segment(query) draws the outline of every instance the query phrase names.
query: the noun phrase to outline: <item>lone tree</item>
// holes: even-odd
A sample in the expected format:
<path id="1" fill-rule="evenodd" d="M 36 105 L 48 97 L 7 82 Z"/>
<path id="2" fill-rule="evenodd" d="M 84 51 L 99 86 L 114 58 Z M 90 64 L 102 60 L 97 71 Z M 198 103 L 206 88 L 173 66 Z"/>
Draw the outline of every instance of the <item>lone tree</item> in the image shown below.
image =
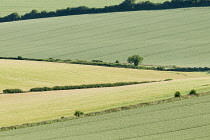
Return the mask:
<path id="1" fill-rule="evenodd" d="M 134 63 L 134 66 L 138 66 L 140 62 L 141 65 L 141 61 L 142 62 L 144 58 L 138 55 L 135 55 L 128 57 L 128 61 L 127 59 L 128 63 Z"/>
<path id="2" fill-rule="evenodd" d="M 79 117 L 84 114 L 83 112 L 79 111 L 75 111 L 74 115 L 77 117 Z"/>

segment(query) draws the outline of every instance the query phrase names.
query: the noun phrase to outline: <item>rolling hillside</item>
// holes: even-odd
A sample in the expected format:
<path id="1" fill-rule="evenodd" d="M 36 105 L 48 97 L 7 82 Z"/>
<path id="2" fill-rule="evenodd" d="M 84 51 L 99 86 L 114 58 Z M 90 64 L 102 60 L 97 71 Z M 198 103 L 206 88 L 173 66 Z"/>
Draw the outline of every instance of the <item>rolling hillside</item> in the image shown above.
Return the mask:
<path id="1" fill-rule="evenodd" d="M 49 86 L 47 87 L 75 85 L 90 84 L 112 83 L 119 82 L 132 82 L 136 81 L 140 82 L 145 81 L 156 81 L 168 79 L 186 79 L 204 77 L 209 77 L 209 74 L 198 72 L 199 73 L 170 72 L 162 71 L 142 70 L 119 68 L 113 68 L 97 66 L 93 66 L 73 64 L 69 64 L 48 62 L 27 61 L 17 60 L 0 60 L 1 69 L 0 74 L 0 92 L 5 89 L 12 88 L 19 88 L 23 90 L 28 90 L 31 88 Z"/>
<path id="2" fill-rule="evenodd" d="M 144 63 L 147 64 L 173 65 L 199 67 L 210 66 L 210 59 L 209 55 L 210 51 L 209 43 L 210 45 L 209 34 L 210 30 L 209 21 L 210 9 L 202 7 L 203 8 L 187 8 L 167 10 L 141 11 L 100 14 L 91 14 L 41 19 L 4 23 L 0 23 L 0 40 L 1 44 L 0 49 L 0 56 L 20 56 L 32 58 L 50 58 L 48 57 L 67 59 L 73 59 L 90 60 L 97 59 L 105 61 L 115 62 L 117 60 L 125 62 L 130 55 L 139 54 L 145 58 Z"/>
<path id="3" fill-rule="evenodd" d="M 182 95 L 188 94 L 190 90 L 194 89 L 198 92 L 205 92 L 210 91 L 210 77 L 199 77 L 197 78 L 181 79 L 169 81 L 160 82 L 143 84 L 126 86 L 116 87 L 103 88 L 83 89 L 64 91 L 54 91 L 29 93 L 13 94 L 4 94 L 0 95 L 0 127 L 14 125 L 31 122 L 36 122 L 54 119 L 59 118 L 63 116 L 67 117 L 72 116 L 76 110 L 80 110 L 86 113 L 100 111 L 107 109 L 146 102 L 151 101 L 155 101 L 163 99 L 167 99 L 174 96 L 175 91 L 180 91 Z"/>
<path id="4" fill-rule="evenodd" d="M 120 140 L 124 139 L 135 140 L 161 140 L 165 139 L 176 140 L 210 140 L 210 133 L 209 135 L 210 128 L 210 109 L 209 111 L 210 103 L 210 95 L 206 96 L 190 99 L 184 100 L 151 106 L 129 110 L 113 113 L 91 117 L 78 119 L 51 124 L 45 125 L 2 132 L 0 134 L 0 139 L 3 140 L 50 140 L 54 139 L 65 140 L 76 140 L 80 139 L 85 140 L 108 140 Z"/>
<path id="5" fill-rule="evenodd" d="M 122 0 L 17 0 L 1 0 L 0 17 L 10 14 L 14 12 L 17 12 L 22 15 L 23 14 L 30 12 L 33 9 L 35 9 L 39 11 L 45 10 L 50 11 L 56 11 L 57 9 L 61 9 L 69 7 L 71 7 L 86 6 L 92 8 L 101 8 L 106 6 L 117 5 L 124 1 Z M 151 0 L 151 1 L 156 3 L 159 2 L 163 2 L 166 0 Z M 141 0 L 136 0 L 136 2 L 143 1 Z"/>

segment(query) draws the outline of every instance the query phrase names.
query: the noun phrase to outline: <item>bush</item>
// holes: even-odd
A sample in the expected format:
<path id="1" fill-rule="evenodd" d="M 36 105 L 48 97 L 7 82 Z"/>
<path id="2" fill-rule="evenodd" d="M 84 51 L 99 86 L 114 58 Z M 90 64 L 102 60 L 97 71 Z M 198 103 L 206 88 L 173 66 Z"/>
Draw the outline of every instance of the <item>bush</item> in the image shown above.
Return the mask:
<path id="1" fill-rule="evenodd" d="M 24 60 L 22 56 L 18 56 L 17 59 L 20 60 Z"/>
<path id="2" fill-rule="evenodd" d="M 104 62 L 101 60 L 92 60 L 92 62 Z"/>
<path id="3" fill-rule="evenodd" d="M 196 90 L 195 91 L 194 89 L 190 91 L 189 95 L 196 95 L 196 93 L 197 95 Z"/>
<path id="4" fill-rule="evenodd" d="M 24 92 L 20 89 L 6 89 L 2 91 L 4 92 L 2 93 L 22 93 Z"/>
<path id="5" fill-rule="evenodd" d="M 79 111 L 75 111 L 74 115 L 77 117 L 79 117 L 84 114 L 83 112 Z"/>
<path id="6" fill-rule="evenodd" d="M 180 97 L 181 95 L 182 94 L 178 91 L 176 91 L 174 95 L 174 97 Z"/>
<path id="7" fill-rule="evenodd" d="M 115 63 L 119 63 L 118 59 L 117 61 L 116 59 Z"/>

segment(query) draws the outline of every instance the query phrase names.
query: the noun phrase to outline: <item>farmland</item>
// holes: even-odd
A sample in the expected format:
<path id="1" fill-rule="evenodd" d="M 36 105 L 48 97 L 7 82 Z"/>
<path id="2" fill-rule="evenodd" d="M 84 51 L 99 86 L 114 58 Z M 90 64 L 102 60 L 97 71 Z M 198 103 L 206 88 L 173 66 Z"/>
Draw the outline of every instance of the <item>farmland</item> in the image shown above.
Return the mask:
<path id="1" fill-rule="evenodd" d="M 210 138 L 209 132 L 210 128 L 210 109 L 209 111 L 210 103 L 210 95 L 205 96 L 173 102 L 161 104 L 153 106 L 149 106 L 141 108 L 134 109 L 113 113 L 91 117 L 78 119 L 57 123 L 33 127 L 29 128 L 17 129 L 17 130 L 1 132 L 0 137 L 1 140 L 23 140 L 27 139 L 34 140 L 49 140 L 51 139 L 68 140 L 68 139 L 75 140 L 81 139 L 86 140 L 108 140 L 106 139 L 113 140 L 125 139 L 140 140 L 138 139 L 149 140 L 153 139 L 158 140 L 162 140 L 166 138 L 170 138 L 170 140 L 190 140 L 194 139 L 205 140 L 209 140 Z"/>
<path id="2" fill-rule="evenodd" d="M 101 8 L 106 6 L 117 5 L 124 1 L 122 0 L 81 0 L 17 0 L 1 0 L 1 6 L 0 13 L 0 17 L 10 14 L 14 12 L 17 12 L 22 15 L 23 14 L 30 12 L 33 8 L 34 9 L 41 11 L 45 10 L 50 11 L 54 11 L 58 9 L 61 9 L 69 7 L 73 7 L 86 6 L 92 8 Z M 150 0 L 153 2 L 164 2 L 164 0 Z M 135 1 L 138 2 L 142 0 L 140 0 Z"/>
<path id="3" fill-rule="evenodd" d="M 145 81 L 156 81 L 168 79 L 183 79 L 203 77 L 209 77 L 209 74 L 199 72 L 197 73 L 170 72 L 146 70 L 140 70 L 120 68 L 114 68 L 95 66 L 72 64 L 45 62 L 26 61 L 18 60 L 0 60 L 1 69 L 0 76 L 0 80 L 1 88 L 0 86 L 1 93 L 3 89 L 14 88 L 19 88 L 23 90 L 29 90 L 30 88 L 48 86 L 48 87 L 57 86 L 77 85 L 88 84 L 112 83 L 119 82 L 132 82 L 136 81 L 140 82 Z"/>
<path id="4" fill-rule="evenodd" d="M 137 139 L 150 140 L 162 140 L 168 138 L 172 140 L 210 139 L 210 70 L 210 59 L 209 55 L 210 51 L 210 25 L 210 7 L 181 8 L 166 10 L 141 10 L 143 5 L 145 9 L 152 8 L 172 8 L 179 7 L 181 3 L 186 6 L 203 6 L 204 2 L 185 2 L 163 3 L 164 6 L 150 4 L 149 2 L 135 6 L 128 2 L 112 9 L 106 7 L 104 11 L 100 9 L 88 9 L 96 14 L 84 14 L 85 10 L 76 9 L 56 12 L 56 17 L 43 18 L 43 14 L 35 14 L 31 17 L 23 18 L 19 21 L 13 21 L 20 18 L 7 16 L 0 24 L 0 86 L 0 130 L 6 130 L 0 132 L 0 140 L 22 140 L 26 139 L 43 140 L 57 139 L 61 140 L 74 139 L 89 140 L 100 139 L 108 140 Z M 103 7 L 121 3 L 123 0 L 77 0 L 50 0 L 18 0 L 1 0 L 0 16 L 4 16 L 13 12 L 24 14 L 32 9 L 54 11 L 61 8 L 82 6 L 93 7 Z M 144 58 L 143 66 L 132 66 L 127 63 L 127 58 L 133 55 L 139 55 Z M 116 111 L 120 108 L 125 111 L 87 117 L 88 113 L 103 112 Z M 5 89 L 14 90 L 22 89 L 23 93 L 6 94 Z M 82 111 L 87 115 L 80 118 L 74 116 L 75 111 Z M 187 96 L 192 89 L 198 93 L 203 93 L 202 96 Z M 116 82 L 135 82 L 139 82 L 132 85 L 122 85 Z M 142 107 L 127 110 L 126 106 L 136 106 L 141 103 Z M 181 93 L 181 98 L 173 98 L 175 93 Z M 185 70 L 197 70 L 200 72 L 180 72 Z M 109 88 L 98 84 L 108 83 Z M 27 128 L 16 129 L 17 125 Z M 152 2 L 164 2 L 161 0 L 152 0 Z M 38 126 L 29 127 L 32 122 Z M 75 15 L 65 16 L 66 12 Z M 130 67 L 126 68 L 113 67 L 111 66 Z M 41 90 L 35 87 L 46 87 Z M 125 12 L 120 10 L 135 10 Z M 175 68 L 174 71 L 169 71 L 170 68 Z M 29 19 L 37 16 L 37 19 Z M 197 67 L 191 69 L 186 67 Z M 207 1 L 205 5 L 210 5 Z M 102 11 L 111 13 L 101 13 Z M 144 70 L 148 68 L 154 70 Z M 143 11 L 134 11 L 138 9 Z"/>
<path id="5" fill-rule="evenodd" d="M 187 95 L 192 88 L 199 92 L 203 92 L 210 91 L 210 77 L 196 77 L 198 78 L 181 79 L 152 83 L 143 84 L 126 86 L 118 87 L 100 88 L 94 89 L 82 89 L 66 91 L 50 91 L 46 92 L 26 93 L 7 95 L 9 94 L 4 94 L 0 95 L 0 115 L 1 119 L 0 122 L 0 126 L 7 126 L 20 124 L 30 122 L 37 122 L 46 120 L 59 118 L 63 116 L 67 117 L 69 116 L 73 116 L 74 111 L 79 110 L 83 111 L 86 113 L 92 112 L 99 111 L 116 107 L 134 104 L 151 101 L 155 101 L 169 98 L 174 96 L 175 91 L 180 91 L 182 95 Z"/>
<path id="6" fill-rule="evenodd" d="M 20 56 L 32 58 L 49 58 L 49 57 L 65 59 L 71 59 L 90 60 L 97 59 L 105 61 L 114 62 L 118 60 L 121 62 L 125 62 L 128 56 L 135 54 L 139 54 L 145 58 L 143 63 L 148 64 L 170 65 L 200 67 L 210 66 L 209 57 L 210 48 L 208 47 L 210 43 L 209 36 L 210 29 L 209 26 L 209 19 L 210 9 L 202 7 L 203 8 L 187 8 L 168 10 L 164 10 L 124 12 L 101 14 L 94 14 L 70 16 L 41 19 L 3 23 L 0 24 L 0 40 L 1 44 L 0 51 L 0 56 Z"/>

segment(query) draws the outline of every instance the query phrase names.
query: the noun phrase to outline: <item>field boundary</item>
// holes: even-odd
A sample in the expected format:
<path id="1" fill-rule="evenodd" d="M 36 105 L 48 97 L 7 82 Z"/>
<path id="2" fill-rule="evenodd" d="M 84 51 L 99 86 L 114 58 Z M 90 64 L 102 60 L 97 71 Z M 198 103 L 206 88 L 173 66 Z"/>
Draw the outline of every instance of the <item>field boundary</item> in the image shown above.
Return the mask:
<path id="1" fill-rule="evenodd" d="M 132 82 L 124 82 L 108 83 L 95 84 L 79 85 L 63 86 L 46 87 L 40 87 L 32 88 L 28 91 L 24 91 L 20 89 L 7 89 L 3 90 L 3 93 L 0 93 L 1 94 L 10 94 L 21 93 L 36 92 L 49 91 L 66 90 L 82 89 L 97 88 L 114 87 L 130 85 L 138 84 L 151 83 L 165 81 L 169 81 L 174 79 L 164 79 L 166 80 L 152 81 L 148 81 L 136 82 L 138 81 Z"/>
<path id="2" fill-rule="evenodd" d="M 195 7 L 201 7 L 210 6 L 210 1 L 196 1 L 192 0 L 180 1 L 166 1 L 162 3 L 155 3 L 148 1 L 143 2 L 135 3 L 135 1 L 130 0 L 126 0 L 124 1 L 118 5 L 108 6 L 103 7 L 105 8 L 89 8 L 85 6 L 73 7 L 75 8 L 68 7 L 65 9 L 58 9 L 55 11 L 49 11 L 51 12 L 43 11 L 39 13 L 36 9 L 35 11 L 35 9 L 30 12 L 23 15 L 20 15 L 16 12 L 15 12 L 3 17 L 0 17 L 0 22 L 9 22 L 21 20 L 36 19 L 40 18 L 55 17 L 71 15 L 93 14 L 100 13 L 122 12 L 125 11 L 134 11 L 149 10 L 153 10 L 172 9 L 178 8 Z"/>
<path id="3" fill-rule="evenodd" d="M 154 70 L 165 70 L 165 67 L 161 66 L 156 67 L 150 66 L 145 66 L 141 65 L 139 66 L 135 66 L 131 64 L 122 63 L 118 63 L 104 62 L 100 60 L 84 61 L 86 60 L 79 60 L 63 59 L 65 60 L 60 59 L 48 58 L 49 59 L 33 58 L 24 58 L 20 56 L 16 57 L 0 57 L 0 59 L 4 59 L 17 60 L 21 60 L 36 61 L 53 62 L 59 63 L 76 64 L 88 65 L 101 66 L 109 67 L 126 68 L 137 69 Z"/>
<path id="4" fill-rule="evenodd" d="M 122 63 L 118 63 L 104 62 L 100 60 L 95 60 L 89 61 L 81 60 L 61 59 L 47 58 L 49 59 L 33 58 L 24 58 L 20 56 L 16 57 L 0 57 L 0 59 L 20 60 L 36 61 L 53 62 L 60 63 L 75 64 L 88 65 L 99 66 L 110 67 L 121 68 L 138 69 L 151 70 L 166 71 L 170 71 L 187 72 L 209 72 L 210 74 L 210 67 L 184 67 L 168 66 L 163 66 L 157 65 L 159 66 L 147 65 L 141 65 L 135 66 L 131 64 Z"/>
<path id="5" fill-rule="evenodd" d="M 166 103 L 177 101 L 193 98 L 203 96 L 210 95 L 210 91 L 208 92 L 199 93 L 195 95 L 186 95 L 179 97 L 175 97 L 162 100 L 155 101 L 142 103 L 131 105 L 119 107 L 109 109 L 97 112 L 88 113 L 83 115 L 79 117 L 72 116 L 68 117 L 62 117 L 58 119 L 50 120 L 43 121 L 34 123 L 26 123 L 19 125 L 10 126 L 6 127 L 2 127 L 0 128 L 0 132 L 4 131 L 8 131 L 11 130 L 24 128 L 29 127 L 37 126 L 41 125 L 50 124 L 58 122 L 62 122 L 70 120 L 83 118 L 88 117 L 101 115 L 116 112 L 126 110 L 138 108 L 143 107 L 154 105 L 156 105 Z"/>

